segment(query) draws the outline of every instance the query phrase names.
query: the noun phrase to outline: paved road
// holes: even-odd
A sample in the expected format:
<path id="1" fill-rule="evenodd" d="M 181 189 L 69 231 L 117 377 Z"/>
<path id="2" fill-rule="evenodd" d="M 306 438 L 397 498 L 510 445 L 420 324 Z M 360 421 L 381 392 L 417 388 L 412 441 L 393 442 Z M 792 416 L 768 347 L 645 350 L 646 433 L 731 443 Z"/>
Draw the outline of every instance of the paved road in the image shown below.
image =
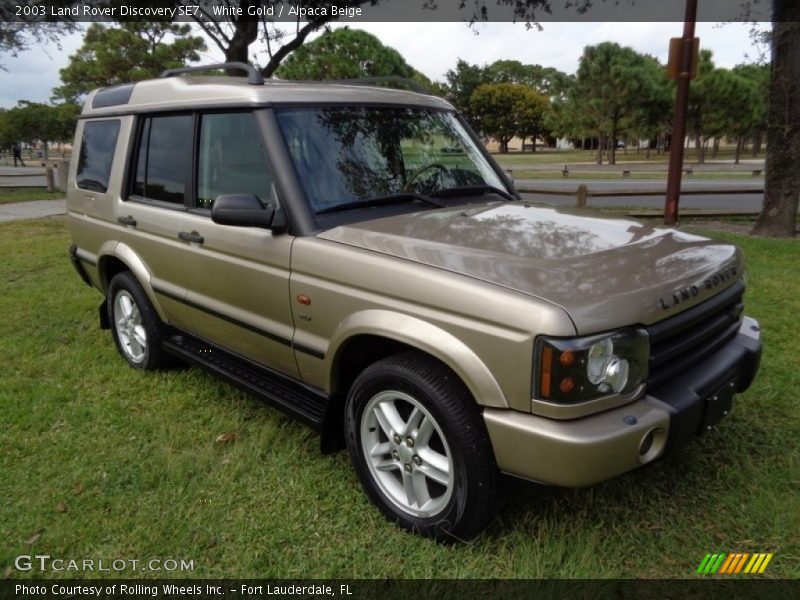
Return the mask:
<path id="1" fill-rule="evenodd" d="M 579 184 L 586 184 L 590 194 L 594 191 L 606 192 L 617 191 L 627 192 L 632 191 L 666 191 L 666 180 L 632 180 L 628 179 L 612 180 L 598 180 L 574 178 L 570 177 L 557 179 L 515 179 L 516 187 L 575 192 Z M 764 187 L 764 179 L 705 179 L 684 177 L 682 181 L 681 190 L 697 190 L 722 191 L 731 190 L 747 190 L 762 191 Z"/>
<path id="2" fill-rule="evenodd" d="M 546 157 L 548 162 L 538 162 L 530 164 L 516 164 L 507 160 L 500 156 L 494 156 L 503 169 L 552 172 L 562 170 L 565 164 L 572 173 L 585 172 L 613 173 L 619 175 L 625 170 L 636 172 L 655 172 L 666 173 L 668 169 L 668 163 L 664 161 L 636 161 L 626 162 L 622 155 L 618 155 L 619 163 L 614 165 L 582 162 L 572 162 L 568 160 L 555 161 L 549 160 L 551 156 Z M 731 160 L 708 160 L 703 164 L 685 163 L 684 168 L 691 168 L 695 173 L 702 172 L 736 172 L 749 174 L 756 170 L 764 171 L 764 159 L 748 159 L 742 161 L 737 165 Z"/>
<path id="3" fill-rule="evenodd" d="M 40 218 L 65 214 L 66 210 L 65 200 L 43 200 L 39 201 L 35 201 L 0 204 L 0 222 L 12 221 L 25 219 Z"/>
<path id="4" fill-rule="evenodd" d="M 681 197 L 679 207 L 681 209 L 697 209 L 742 211 L 746 210 L 757 211 L 761 209 L 763 201 L 763 194 L 713 194 L 709 195 L 694 195 Z M 664 209 L 665 196 L 625 196 L 623 197 L 607 197 L 589 198 L 588 203 L 589 207 L 632 207 L 650 209 Z M 521 194 L 525 200 L 559 206 L 575 206 L 576 202 L 574 197 L 569 196 L 542 194 Z"/>

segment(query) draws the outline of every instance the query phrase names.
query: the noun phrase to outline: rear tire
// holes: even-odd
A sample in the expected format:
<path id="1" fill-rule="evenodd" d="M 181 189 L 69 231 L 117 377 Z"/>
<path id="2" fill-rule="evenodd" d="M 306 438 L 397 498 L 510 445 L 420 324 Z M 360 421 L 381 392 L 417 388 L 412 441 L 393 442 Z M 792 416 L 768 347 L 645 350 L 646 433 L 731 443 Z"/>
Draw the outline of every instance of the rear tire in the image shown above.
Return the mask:
<path id="1" fill-rule="evenodd" d="M 169 366 L 174 361 L 162 350 L 162 342 L 165 336 L 163 325 L 141 286 L 131 272 L 125 271 L 114 276 L 109 285 L 107 297 L 108 317 L 115 343 L 119 352 L 132 368 L 146 370 L 153 370 Z"/>
<path id="2" fill-rule="evenodd" d="M 346 441 L 351 460 L 365 492 L 387 518 L 404 528 L 443 541 L 469 540 L 484 529 L 494 516 L 500 496 L 500 477 L 480 410 L 463 383 L 444 365 L 422 354 L 406 353 L 378 361 L 363 371 L 355 381 L 348 396 L 345 412 Z"/>

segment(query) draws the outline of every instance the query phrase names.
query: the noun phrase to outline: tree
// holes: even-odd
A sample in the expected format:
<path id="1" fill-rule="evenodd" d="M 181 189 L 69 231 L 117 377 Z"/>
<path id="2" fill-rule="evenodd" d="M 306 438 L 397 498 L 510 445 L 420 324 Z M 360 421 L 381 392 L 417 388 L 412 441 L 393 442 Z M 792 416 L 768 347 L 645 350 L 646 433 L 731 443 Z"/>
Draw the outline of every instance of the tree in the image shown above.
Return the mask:
<path id="1" fill-rule="evenodd" d="M 752 108 L 754 120 L 752 132 L 752 156 L 757 156 L 760 154 L 767 124 L 767 106 L 769 94 L 769 66 L 766 64 L 742 64 L 734 67 L 733 72 L 752 83 L 754 87 L 758 92 L 757 96 L 753 99 L 753 104 Z"/>
<path id="2" fill-rule="evenodd" d="M 0 137 L 7 141 L 16 142 L 22 141 L 32 145 L 38 142 L 42 143 L 44 158 L 48 158 L 48 142 L 55 141 L 64 141 L 72 138 L 79 109 L 76 105 L 65 104 L 56 106 L 26 101 L 20 101 L 17 106 L 4 112 L 2 122 L 0 126 Z"/>
<path id="3" fill-rule="evenodd" d="M 365 77 L 396 76 L 410 78 L 414 77 L 415 71 L 396 50 L 382 44 L 377 37 L 362 30 L 339 28 L 325 33 L 315 40 L 304 45 L 291 54 L 275 73 L 279 78 L 312 80 L 343 79 Z"/>
<path id="4" fill-rule="evenodd" d="M 74 101 L 95 88 L 156 77 L 165 69 L 184 66 L 186 62 L 199 60 L 199 51 L 205 50 L 205 43 L 202 38 L 189 36 L 191 29 L 189 25 L 181 25 L 164 22 L 153 21 L 149 22 L 126 22 L 117 27 L 105 27 L 95 22 L 88 28 L 81 48 L 71 57 L 68 66 L 59 71 L 63 85 L 54 90 L 54 97 Z M 168 35 L 176 38 L 171 42 L 164 41 Z"/>
<path id="5" fill-rule="evenodd" d="M 508 141 L 514 136 L 535 138 L 543 129 L 543 116 L 548 104 L 547 99 L 536 91 L 523 85 L 510 83 L 481 84 L 472 94 L 470 105 L 476 120 L 475 125 L 481 132 L 498 140 L 501 153 L 508 152 Z"/>
<path id="6" fill-rule="evenodd" d="M 50 42 L 58 42 L 62 36 L 77 30 L 79 25 L 68 19 L 58 18 L 48 15 L 42 20 L 38 17 L 24 16 L 20 18 L 16 14 L 16 4 L 8 2 L 0 4 L 0 54 L 8 53 L 15 57 L 20 53 L 28 49 L 33 45 L 39 45 Z M 53 0 L 47 3 L 54 8 L 63 8 L 77 4 L 79 0 Z M 0 63 L 0 69 L 4 68 Z"/>
<path id="7" fill-rule="evenodd" d="M 5 150 L 11 147 L 14 143 L 18 141 L 19 137 L 13 122 L 9 117 L 9 110 L 4 108 L 0 108 L 0 150 Z"/>
<path id="8" fill-rule="evenodd" d="M 665 138 L 671 127 L 674 104 L 674 86 L 667 77 L 665 67 L 655 58 L 648 56 L 644 56 L 639 76 L 646 80 L 643 88 L 648 91 L 647 95 L 634 109 L 630 118 L 629 135 L 635 139 L 648 139 L 647 150 L 648 157 L 654 139 Z"/>
<path id="9" fill-rule="evenodd" d="M 706 111 L 706 120 L 705 127 L 708 134 L 717 138 L 727 135 L 737 140 L 735 159 L 735 164 L 739 163 L 741 151 L 747 137 L 751 135 L 758 121 L 758 106 L 759 93 L 753 82 L 727 69 L 716 69 L 709 74 L 704 82 L 705 90 L 709 105 Z"/>
<path id="10" fill-rule="evenodd" d="M 447 84 L 447 98 L 468 121 L 475 122 L 476 118 L 472 111 L 471 100 L 473 93 L 479 86 L 491 82 L 483 67 L 472 65 L 461 59 L 458 59 L 455 68 L 447 71 L 445 77 Z"/>
<path id="11" fill-rule="evenodd" d="M 705 163 L 705 150 L 709 135 L 708 129 L 709 121 L 709 115 L 720 102 L 720 98 L 714 97 L 715 88 L 709 86 L 708 79 L 716 68 L 713 61 L 713 54 L 710 50 L 704 49 L 700 51 L 696 78 L 690 83 L 689 98 L 687 110 L 687 130 L 694 136 L 698 163 Z M 683 143 L 683 140 L 674 140 L 675 143 Z"/>
<path id="12" fill-rule="evenodd" d="M 557 69 L 536 64 L 524 64 L 514 60 L 498 60 L 483 68 L 485 77 L 489 82 L 498 83 L 514 83 L 521 84 L 534 89 L 547 96 L 556 96 L 562 94 L 569 82 L 569 76 Z"/>
<path id="13" fill-rule="evenodd" d="M 773 0 L 772 62 L 769 87 L 770 91 L 768 108 L 765 195 L 763 207 L 753 231 L 756 235 L 775 236 L 795 236 L 798 211 L 800 204 L 800 151 L 800 63 L 797 59 L 800 54 L 800 4 L 794 0 Z"/>
<path id="14" fill-rule="evenodd" d="M 249 62 L 249 47 L 259 39 L 265 44 L 268 61 L 261 69 L 262 76 L 270 77 L 288 56 L 303 45 L 310 34 L 334 20 L 330 10 L 330 3 L 322 0 L 225 0 L 224 5 L 232 9 L 238 9 L 235 14 L 224 16 L 216 16 L 208 5 L 201 4 L 197 14 L 192 17 L 224 54 L 227 61 Z M 276 26 L 275 18 L 269 15 L 269 8 L 280 9 L 279 5 L 284 5 L 282 9 L 288 12 L 289 8 L 313 9 L 312 13 L 305 17 L 298 14 L 293 33 Z M 346 0 L 337 6 L 355 7 L 365 4 L 377 4 L 378 0 Z M 327 8 L 324 15 L 318 14 L 316 10 L 323 7 Z"/>
<path id="15" fill-rule="evenodd" d="M 524 140 L 529 137 L 531 140 L 531 151 L 536 152 L 536 139 L 544 133 L 544 117 L 549 108 L 550 103 L 544 95 L 534 89 L 522 86 L 523 88 L 515 102 L 513 107 L 517 121 L 516 135 L 520 137 L 523 141 L 523 150 L 524 148 Z"/>
<path id="16" fill-rule="evenodd" d="M 555 109 L 557 116 L 550 120 L 561 124 L 565 129 L 562 133 L 577 137 L 596 136 L 599 141 L 597 160 L 601 164 L 604 150 L 608 149 L 609 164 L 615 164 L 616 142 L 635 121 L 637 108 L 657 101 L 663 91 L 652 76 L 652 62 L 632 49 L 613 43 L 607 42 L 584 48 L 574 84 L 570 89 L 566 99 L 557 103 Z"/>
<path id="17" fill-rule="evenodd" d="M 489 83 L 504 83 L 521 85 L 539 93 L 534 104 L 540 107 L 532 112 L 533 117 L 532 126 L 516 134 L 522 137 L 537 137 L 545 132 L 544 120 L 545 115 L 541 113 L 540 101 L 542 97 L 551 98 L 560 98 L 572 82 L 572 77 L 554 68 L 524 64 L 514 60 L 499 60 L 484 66 L 473 65 L 459 59 L 455 68 L 447 71 L 443 94 L 471 123 L 476 123 L 479 117 L 471 104 L 472 94 L 479 86 Z M 550 111 L 550 104 L 546 102 L 545 113 Z"/>

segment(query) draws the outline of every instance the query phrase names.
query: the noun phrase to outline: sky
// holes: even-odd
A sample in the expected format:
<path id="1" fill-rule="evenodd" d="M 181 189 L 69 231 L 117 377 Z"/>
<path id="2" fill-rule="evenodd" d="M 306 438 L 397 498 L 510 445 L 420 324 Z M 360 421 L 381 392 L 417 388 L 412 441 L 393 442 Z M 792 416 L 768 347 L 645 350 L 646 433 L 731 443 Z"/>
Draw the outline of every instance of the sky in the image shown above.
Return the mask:
<path id="1" fill-rule="evenodd" d="M 363 29 L 375 35 L 385 44 L 398 50 L 410 65 L 433 80 L 443 80 L 445 72 L 460 58 L 474 64 L 487 64 L 499 59 L 514 59 L 526 64 L 539 64 L 574 74 L 584 46 L 610 40 L 656 57 L 665 64 L 667 58 L 668 39 L 682 35 L 682 23 L 659 22 L 655 23 L 628 22 L 624 23 L 544 23 L 542 31 L 511 23 L 488 23 L 469 28 L 463 23 L 361 23 L 350 27 Z M 0 55 L 0 62 L 6 70 L 0 70 L 0 107 L 12 107 L 21 99 L 48 103 L 52 89 L 60 84 L 59 70 L 67 65 L 69 56 L 81 46 L 81 34 L 75 34 L 62 39 L 60 48 L 54 44 L 36 47 L 17 56 Z M 697 23 L 697 32 L 702 48 L 712 49 L 717 66 L 729 68 L 739 63 L 755 61 L 764 49 L 754 46 L 749 35 L 750 25 L 738 23 Z M 221 62 L 224 56 L 210 41 L 201 62 Z M 260 63 L 266 63 L 262 55 Z"/>

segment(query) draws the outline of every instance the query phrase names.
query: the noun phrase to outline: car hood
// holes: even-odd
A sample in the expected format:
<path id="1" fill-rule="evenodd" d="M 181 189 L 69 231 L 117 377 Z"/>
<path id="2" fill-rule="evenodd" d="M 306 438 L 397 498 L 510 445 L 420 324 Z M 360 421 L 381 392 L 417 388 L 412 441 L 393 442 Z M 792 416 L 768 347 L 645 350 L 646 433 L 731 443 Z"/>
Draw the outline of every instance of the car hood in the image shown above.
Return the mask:
<path id="1" fill-rule="evenodd" d="M 342 226 L 317 234 L 320 238 L 428 265 L 528 294 L 560 306 L 571 316 L 579 333 L 591 333 L 638 323 L 651 324 L 699 303 L 731 285 L 743 275 L 741 255 L 735 246 L 670 229 L 653 227 L 633 220 L 603 216 L 567 209 L 509 202 L 482 204 L 411 213 Z"/>

